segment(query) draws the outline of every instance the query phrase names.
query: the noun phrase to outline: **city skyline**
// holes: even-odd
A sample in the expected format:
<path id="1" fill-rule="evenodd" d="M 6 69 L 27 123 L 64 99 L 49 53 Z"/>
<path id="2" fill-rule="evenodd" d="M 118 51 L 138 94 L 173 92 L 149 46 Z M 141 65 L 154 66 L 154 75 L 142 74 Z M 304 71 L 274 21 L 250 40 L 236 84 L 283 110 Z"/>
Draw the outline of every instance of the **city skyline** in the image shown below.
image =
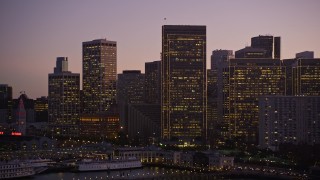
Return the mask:
<path id="1" fill-rule="evenodd" d="M 161 26 L 170 24 L 203 25 L 207 26 L 207 54 L 216 49 L 228 49 L 236 51 L 250 44 L 250 37 L 269 34 L 281 37 L 281 59 L 294 58 L 295 53 L 306 51 L 315 51 L 315 57 L 319 57 L 320 48 L 318 44 L 320 37 L 316 35 L 320 29 L 320 25 L 316 23 L 320 13 L 318 9 L 320 2 L 311 0 L 307 3 L 300 1 L 277 1 L 257 2 L 248 0 L 239 2 L 204 1 L 200 5 L 190 1 L 182 3 L 178 1 L 150 2 L 146 1 L 124 2 L 109 1 L 105 2 L 100 1 L 90 2 L 81 1 L 57 2 L 46 2 L 34 0 L 26 2 L 16 1 L 2 1 L 0 8 L 0 20 L 2 24 L 0 37 L 2 41 L 0 48 L 0 84 L 7 84 L 13 88 L 13 98 L 17 98 L 20 91 L 25 91 L 29 97 L 34 98 L 48 95 L 47 82 L 47 75 L 52 71 L 57 57 L 64 56 L 69 58 L 70 70 L 75 73 L 80 73 L 82 78 L 82 64 L 81 43 L 87 41 L 103 38 L 118 42 L 118 62 L 117 73 L 126 70 L 140 70 L 144 72 L 145 62 L 150 62 L 160 59 L 161 45 Z M 211 66 L 207 55 L 207 70 Z"/>
<path id="2" fill-rule="evenodd" d="M 241 178 L 319 179 L 320 163 L 320 45 L 319 0 L 302 1 L 294 0 L 271 0 L 267 1 L 243 0 L 234 2 L 219 0 L 203 0 L 199 1 L 181 0 L 152 2 L 145 0 L 128 1 L 102 0 L 70 0 L 66 1 L 32 0 L 26 1 L 0 1 L 0 161 L 0 179 L 30 176 L 35 179 L 58 178 L 82 178 L 78 172 L 86 172 L 84 178 L 128 179 L 155 178 L 175 179 L 184 178 L 198 179 Z M 101 171 L 101 176 L 92 171 Z M 159 168 L 167 172 L 158 172 Z"/>

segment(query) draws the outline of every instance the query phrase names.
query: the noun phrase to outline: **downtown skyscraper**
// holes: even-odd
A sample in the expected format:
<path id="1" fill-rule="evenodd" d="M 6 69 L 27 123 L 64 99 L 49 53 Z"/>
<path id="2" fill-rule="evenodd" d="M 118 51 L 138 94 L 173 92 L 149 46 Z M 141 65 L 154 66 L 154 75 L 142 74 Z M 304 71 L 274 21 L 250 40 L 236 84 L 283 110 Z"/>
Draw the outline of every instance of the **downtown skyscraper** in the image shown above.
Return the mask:
<path id="1" fill-rule="evenodd" d="M 206 26 L 172 25 L 164 25 L 162 28 L 162 52 L 161 75 L 161 80 L 162 84 L 161 89 L 161 133 L 163 139 L 172 140 L 184 140 L 188 142 L 195 140 L 205 140 L 207 136 L 207 130 L 206 105 L 207 101 L 206 72 Z"/>
<path id="2" fill-rule="evenodd" d="M 87 114 L 93 114 L 108 111 L 111 105 L 116 102 L 116 92 L 117 60 L 117 43 L 114 41 L 109 41 L 105 39 L 99 39 L 91 41 L 85 42 L 82 43 L 83 51 L 82 49 L 83 57 L 83 101 L 84 105 L 82 113 Z"/>
<path id="3" fill-rule="evenodd" d="M 71 73 L 67 67 L 68 61 L 68 57 L 58 57 L 57 60 L 56 66 L 54 69 L 54 73 L 48 75 L 48 116 L 49 126 L 52 136 L 57 136 L 74 137 L 79 135 L 79 127 L 80 105 L 80 73 Z"/>
<path id="4" fill-rule="evenodd" d="M 208 134 L 208 138 L 211 144 L 214 143 L 218 143 L 219 138 L 219 134 L 225 133 L 222 126 L 223 122 L 223 103 L 226 103 L 228 97 L 223 95 L 223 89 L 224 85 L 229 84 L 228 79 L 224 77 L 224 69 L 228 68 L 229 63 L 231 58 L 234 58 L 233 51 L 231 50 L 225 50 L 219 49 L 221 50 L 216 50 L 212 51 L 211 60 L 211 68 L 207 72 L 207 92 L 208 96 L 207 105 L 207 114 Z"/>
<path id="5" fill-rule="evenodd" d="M 138 70 L 124 70 L 122 74 L 118 74 L 117 89 L 117 101 L 119 109 L 121 123 L 127 133 L 128 125 L 128 105 L 131 104 L 142 104 L 144 101 L 144 89 L 145 75 L 140 72 L 142 71 Z"/>
<path id="6" fill-rule="evenodd" d="M 279 59 L 281 58 L 281 38 L 279 37 L 274 37 L 270 35 L 258 35 L 260 36 L 252 37 L 251 40 L 251 47 L 254 48 L 260 48 L 266 50 L 266 58 L 270 58 Z"/>
<path id="7" fill-rule="evenodd" d="M 227 114 L 224 117 L 225 125 L 228 127 L 223 130 L 227 130 L 227 139 L 234 137 L 240 138 L 237 140 L 252 143 L 257 143 L 258 139 L 259 103 L 259 97 L 267 95 L 285 95 L 285 67 L 282 66 L 280 59 L 258 58 L 244 58 L 242 59 L 230 59 L 229 67 L 224 75 L 227 77 L 229 83 L 224 85 L 224 93 L 227 101 L 223 103 L 224 108 L 223 112 Z"/>
<path id="8" fill-rule="evenodd" d="M 161 61 L 155 61 L 151 62 L 146 62 L 145 65 L 145 103 L 152 104 L 160 104 L 161 98 Z"/>

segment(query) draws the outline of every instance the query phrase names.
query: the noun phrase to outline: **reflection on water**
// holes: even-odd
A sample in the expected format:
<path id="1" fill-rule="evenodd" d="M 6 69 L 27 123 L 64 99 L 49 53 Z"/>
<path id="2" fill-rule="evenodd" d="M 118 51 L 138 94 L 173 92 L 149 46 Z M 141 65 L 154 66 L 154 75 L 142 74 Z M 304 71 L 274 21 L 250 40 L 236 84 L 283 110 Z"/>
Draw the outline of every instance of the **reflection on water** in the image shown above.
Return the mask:
<path id="1" fill-rule="evenodd" d="M 36 175 L 31 179 L 38 180 L 80 180 L 115 179 L 216 179 L 216 177 L 212 175 L 192 172 L 190 171 L 173 169 L 153 167 L 143 167 L 145 168 L 128 170 L 110 171 L 86 172 L 73 172 L 53 173 Z"/>

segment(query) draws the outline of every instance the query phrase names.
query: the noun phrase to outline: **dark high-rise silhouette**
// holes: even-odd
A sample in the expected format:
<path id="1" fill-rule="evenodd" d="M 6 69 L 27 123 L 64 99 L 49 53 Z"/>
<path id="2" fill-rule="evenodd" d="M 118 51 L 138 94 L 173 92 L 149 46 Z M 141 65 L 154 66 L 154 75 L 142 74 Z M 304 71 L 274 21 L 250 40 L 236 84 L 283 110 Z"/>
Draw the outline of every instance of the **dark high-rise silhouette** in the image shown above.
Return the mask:
<path id="1" fill-rule="evenodd" d="M 281 38 L 279 37 L 274 37 L 270 35 L 264 35 L 266 36 L 258 35 L 260 36 L 252 37 L 251 40 L 251 47 L 256 48 L 260 48 L 266 50 L 266 58 L 273 58 L 280 59 L 281 57 Z"/>
<path id="2" fill-rule="evenodd" d="M 206 106 L 207 101 L 206 74 L 206 26 L 172 25 L 164 25 L 162 28 L 162 67 L 161 76 L 162 80 L 161 103 L 161 122 L 162 138 L 174 140 L 181 139 L 188 141 L 200 139 L 205 140 L 207 136 L 207 129 Z"/>
<path id="3" fill-rule="evenodd" d="M 129 138 L 134 140 L 134 141 L 138 140 L 140 141 L 141 140 L 145 142 L 149 139 L 149 140 L 152 139 L 154 143 L 154 138 L 159 138 L 161 134 L 161 131 L 159 127 L 161 126 L 161 109 L 159 104 L 129 104 L 128 107 L 128 136 Z M 134 142 L 137 143 L 139 142 Z"/>
<path id="4" fill-rule="evenodd" d="M 43 96 L 39 98 L 37 98 L 34 102 L 35 117 L 35 121 L 37 122 L 47 122 L 48 120 L 48 98 L 44 96 Z"/>
<path id="5" fill-rule="evenodd" d="M 128 104 L 140 104 L 144 102 L 144 90 L 145 76 L 146 75 L 142 74 L 140 70 L 124 70 L 122 74 L 118 74 L 117 89 L 117 99 L 120 116 L 121 125 L 125 127 L 126 132 L 128 128 Z"/>
<path id="6" fill-rule="evenodd" d="M 12 87 L 11 87 L 6 84 L 0 84 L 0 123 L 11 123 L 12 119 Z"/>
<path id="7" fill-rule="evenodd" d="M 232 50 L 213 50 L 211 57 L 211 69 L 207 72 L 208 90 L 208 108 L 207 112 L 208 116 L 207 115 L 208 127 L 208 136 L 210 136 L 210 143 L 217 143 L 219 140 L 223 132 L 224 132 L 222 124 L 223 120 L 223 104 L 226 100 L 226 96 L 223 96 L 223 85 L 229 83 L 223 75 L 224 71 L 223 70 L 228 67 L 230 59 L 235 57 Z"/>
<path id="8" fill-rule="evenodd" d="M 145 65 L 145 102 L 149 104 L 160 104 L 161 100 L 161 61 L 156 61 L 152 62 L 146 62 Z"/>
<path id="9" fill-rule="evenodd" d="M 57 73 L 64 72 L 68 71 L 68 59 L 65 57 L 57 57 L 56 63 L 56 67 L 54 69 L 54 73 Z"/>

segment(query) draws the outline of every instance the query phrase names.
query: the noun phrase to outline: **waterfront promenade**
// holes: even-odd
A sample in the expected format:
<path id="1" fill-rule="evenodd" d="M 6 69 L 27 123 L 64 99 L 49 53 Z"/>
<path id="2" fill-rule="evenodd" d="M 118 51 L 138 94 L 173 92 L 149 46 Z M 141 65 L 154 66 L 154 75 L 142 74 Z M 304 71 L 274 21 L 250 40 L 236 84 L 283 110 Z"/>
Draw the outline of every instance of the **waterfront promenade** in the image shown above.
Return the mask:
<path id="1" fill-rule="evenodd" d="M 289 179 L 306 179 L 309 175 L 305 172 L 298 172 L 288 168 L 282 168 L 249 164 L 244 164 L 235 163 L 233 167 L 226 169 L 210 169 L 206 167 L 188 166 L 181 164 L 177 164 L 161 162 L 155 163 L 143 163 L 144 168 L 131 170 L 120 170 L 108 172 L 104 171 L 91 173 L 87 172 L 80 172 L 76 173 L 72 171 L 76 162 L 92 155 L 102 153 L 101 151 L 89 149 L 78 149 L 76 150 L 72 148 L 57 148 L 52 150 L 16 151 L 12 151 L 0 152 L 1 158 L 8 159 L 31 159 L 38 158 L 51 159 L 57 162 L 55 166 L 51 167 L 45 174 L 35 175 L 35 179 L 55 176 L 51 179 L 85 179 L 89 178 L 94 179 L 144 179 L 163 178 L 168 179 L 168 177 L 175 179 L 180 179 L 180 177 L 196 178 L 203 177 L 204 179 L 209 178 L 225 177 L 230 178 L 247 177 L 258 178 L 262 177 L 266 178 Z M 91 177 L 83 176 L 85 174 L 89 174 Z M 97 174 L 101 174 L 99 178 Z M 64 175 L 61 177 L 58 175 Z"/>
<path id="2" fill-rule="evenodd" d="M 87 172 L 81 172 L 77 173 L 73 172 L 59 172 L 43 174 L 40 174 L 33 177 L 34 180 L 40 180 L 44 179 L 49 180 L 88 180 L 111 179 L 119 180 L 128 179 L 167 179 L 173 179 L 177 180 L 182 179 L 186 180 L 211 179 L 223 179 L 221 178 L 234 179 L 248 178 L 257 179 L 270 179 L 268 178 L 277 179 L 307 179 L 307 177 L 291 176 L 280 176 L 275 174 L 271 174 L 256 172 L 248 170 L 249 171 L 228 172 L 222 173 L 202 172 L 187 170 L 177 169 L 173 168 L 155 167 L 146 167 L 140 169 L 126 170 L 109 171 Z"/>

